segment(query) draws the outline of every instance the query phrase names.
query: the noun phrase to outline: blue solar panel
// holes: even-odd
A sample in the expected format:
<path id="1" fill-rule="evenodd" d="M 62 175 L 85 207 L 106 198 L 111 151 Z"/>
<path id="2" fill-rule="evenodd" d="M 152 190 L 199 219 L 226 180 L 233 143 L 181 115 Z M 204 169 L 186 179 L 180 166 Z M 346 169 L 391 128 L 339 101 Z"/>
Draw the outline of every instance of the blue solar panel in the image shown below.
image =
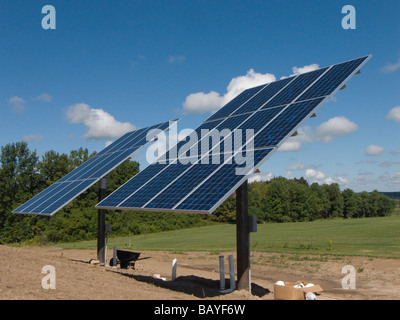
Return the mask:
<path id="1" fill-rule="evenodd" d="M 135 177 L 135 179 L 131 179 L 128 181 L 113 193 L 113 197 L 108 197 L 105 203 L 108 207 L 118 207 L 124 200 L 129 200 L 131 195 L 135 194 L 139 189 L 144 188 L 148 189 L 147 185 L 150 181 L 170 165 L 167 164 L 155 163 L 150 165 L 144 170 L 138 173 Z"/>
<path id="2" fill-rule="evenodd" d="M 328 68 L 322 68 L 324 69 L 319 69 L 315 71 L 310 72 L 299 75 L 287 86 L 277 95 L 262 108 L 267 108 L 275 106 L 285 105 L 294 101 L 302 92 L 309 87 L 320 77 L 325 73 Z"/>
<path id="3" fill-rule="evenodd" d="M 147 209 L 154 209 L 158 208 L 171 209 L 194 188 L 207 177 L 220 168 L 225 161 L 225 145 L 221 143 L 216 153 L 219 159 L 213 164 L 212 153 L 208 154 L 208 164 L 204 165 L 200 156 L 193 159 L 188 156 L 187 160 L 196 160 L 197 164 L 183 164 L 179 161 L 169 166 L 166 165 L 154 164 L 149 167 L 152 169 L 141 171 L 146 174 L 137 179 L 133 179 L 123 188 L 107 201 L 105 200 L 101 205 L 115 206 L 131 208 L 140 207 Z M 284 107 L 278 107 L 259 111 L 255 114 L 238 116 L 227 118 L 223 124 L 220 123 L 221 127 L 226 127 L 232 130 L 250 127 L 254 132 L 256 139 L 256 147 L 265 147 L 264 140 L 268 141 L 264 136 L 264 131 L 260 130 L 281 112 L 278 122 L 279 125 L 275 126 L 275 132 L 270 132 L 271 137 L 276 138 L 283 134 L 288 134 L 291 129 L 297 124 L 303 115 L 307 115 L 322 99 L 294 104 L 283 112 Z M 221 168 L 228 168 L 231 170 L 241 166 L 234 163 L 226 164 Z M 228 177 L 229 184 L 241 178 L 240 176 Z M 269 148 L 267 153 L 266 150 L 256 151 L 257 154 L 268 154 L 273 148 Z M 232 145 L 230 151 L 236 150 L 233 145 L 234 139 L 231 139 Z M 179 177 L 172 184 L 171 177 Z M 247 139 L 240 140 L 245 144 L 249 137 L 243 136 Z M 162 191 L 164 191 L 153 200 L 150 200 Z M 199 143 L 193 147 L 201 148 Z M 128 198 L 124 197 L 122 193 L 129 196 Z M 198 207 L 192 210 L 200 210 Z M 213 178 L 209 181 L 216 181 Z M 258 159 L 255 163 L 259 163 Z M 135 184 L 135 188 L 131 187 Z M 224 169 L 219 172 L 224 172 Z"/>
<path id="4" fill-rule="evenodd" d="M 218 119 L 220 120 L 215 120 L 210 122 L 206 122 L 201 125 L 195 130 L 190 134 L 197 138 L 195 139 L 201 139 L 199 138 L 204 137 L 214 130 L 219 128 L 219 127 L 224 120 Z M 186 146 L 190 139 L 190 137 L 187 137 L 187 138 L 179 142 L 174 150 L 179 150 L 186 151 L 182 149 L 185 144 Z M 176 159 L 178 157 L 178 153 L 177 151 L 171 152 L 173 151 L 168 151 L 165 157 L 166 160 Z M 191 150 L 187 150 L 186 152 L 189 156 L 190 151 Z"/>
<path id="5" fill-rule="evenodd" d="M 58 192 L 53 192 L 51 196 L 47 193 L 44 199 L 41 200 L 37 206 L 32 207 L 32 209 L 29 208 L 25 209 L 31 213 L 46 214 L 51 215 L 55 211 L 62 207 L 78 194 L 78 195 L 89 187 L 97 181 L 96 179 L 89 179 L 85 180 L 79 180 L 61 183 L 61 188 L 58 188 Z"/>
<path id="6" fill-rule="evenodd" d="M 238 128 L 238 130 L 241 130 L 244 142 L 250 140 L 252 132 L 249 137 L 247 134 L 245 129 L 252 129 L 255 136 L 255 141 L 257 141 L 258 137 L 257 133 L 271 122 L 277 116 L 283 111 L 286 106 L 279 106 L 281 107 L 276 107 L 258 111 L 253 114 L 247 121 L 241 124 Z"/>
<path id="7" fill-rule="evenodd" d="M 281 90 L 295 79 L 295 77 L 290 77 L 292 78 L 288 78 L 274 82 L 265 87 L 257 96 L 255 96 L 235 111 L 233 114 L 239 114 L 256 111 L 258 109 L 272 98 L 281 91 Z"/>
<path id="8" fill-rule="evenodd" d="M 147 210 L 167 210 L 188 212 L 211 213 L 242 183 L 248 178 L 246 174 L 257 168 L 308 118 L 367 62 L 370 56 L 361 58 L 299 75 L 247 90 L 205 121 L 193 134 L 200 138 L 176 158 L 174 162 L 152 164 L 97 205 L 96 208 Z M 228 134 L 220 135 L 217 143 L 210 148 L 203 148 L 202 143 L 212 141 L 213 134 L 221 133 L 226 129 Z M 200 137 L 201 129 L 210 129 L 208 135 Z M 252 155 L 253 163 L 248 165 L 246 156 Z M 235 134 L 240 132 L 243 138 L 236 142 Z M 242 162 L 236 160 L 236 155 L 242 155 Z M 186 147 L 185 141 L 177 146 Z M 243 171 L 237 171 L 244 167 Z"/>
<path id="9" fill-rule="evenodd" d="M 270 146 L 276 146 L 295 128 L 299 126 L 300 122 L 313 113 L 318 105 L 325 99 L 323 98 L 317 98 L 319 99 L 310 100 L 292 104 L 285 108 L 283 112 L 268 126 L 263 129 L 255 138 L 255 148 Z"/>
<path id="10" fill-rule="evenodd" d="M 247 101 L 257 94 L 260 90 L 266 86 L 265 84 L 260 86 L 259 86 L 249 89 L 246 90 L 240 94 L 223 107 L 206 120 L 207 121 L 224 118 L 230 115 Z"/>
<path id="11" fill-rule="evenodd" d="M 139 177 L 135 181 L 141 179 L 141 183 L 139 185 L 139 189 L 131 196 L 122 202 L 120 206 L 129 207 L 142 207 L 150 200 L 159 192 L 161 191 L 171 183 L 171 177 L 175 177 L 179 176 L 185 172 L 186 170 L 190 168 L 191 164 L 183 164 L 180 162 L 176 162 L 175 164 L 171 164 L 158 173 L 149 181 L 143 180 L 143 176 Z"/>
<path id="12" fill-rule="evenodd" d="M 180 203 L 176 206 L 176 210 L 191 211 L 213 211 L 218 207 L 218 203 L 223 199 L 225 195 L 230 195 L 241 183 L 243 179 L 243 175 L 236 175 L 236 168 L 241 167 L 234 162 L 230 164 L 226 163 L 219 167 L 217 171 L 199 184 L 198 188 Z M 254 152 L 254 166 L 259 166 L 261 162 L 273 149 L 269 147 L 268 149 L 256 150 Z"/>
<path id="13" fill-rule="evenodd" d="M 333 93 L 335 89 L 340 88 L 342 83 L 349 77 L 351 73 L 365 61 L 365 57 L 363 58 L 357 59 L 347 62 L 335 65 L 320 79 L 309 89 L 303 93 L 297 101 L 300 101 L 318 97 L 327 96 Z"/>
<path id="14" fill-rule="evenodd" d="M 220 134 L 223 134 L 225 130 L 229 132 L 233 130 L 238 127 L 241 123 L 251 116 L 247 114 L 243 114 L 245 115 L 241 115 L 227 118 L 216 127 L 215 130 L 211 131 L 208 135 L 203 137 L 203 140 L 202 140 L 197 144 L 193 146 L 193 148 L 197 148 L 197 153 L 198 155 L 203 154 L 202 150 L 202 146 L 211 146 L 213 141 L 212 142 L 213 137 L 220 139 Z M 188 157 L 191 154 L 187 154 Z"/>
<path id="15" fill-rule="evenodd" d="M 140 148 L 146 144 L 150 138 L 155 136 L 160 131 L 151 131 L 155 129 L 165 130 L 170 126 L 170 122 L 165 122 L 155 126 L 139 129 L 124 135 L 90 159 L 68 174 L 13 211 L 13 213 L 51 215 L 60 209 L 103 177 L 120 164 L 127 159 Z M 149 132 L 149 137 L 146 136 Z"/>

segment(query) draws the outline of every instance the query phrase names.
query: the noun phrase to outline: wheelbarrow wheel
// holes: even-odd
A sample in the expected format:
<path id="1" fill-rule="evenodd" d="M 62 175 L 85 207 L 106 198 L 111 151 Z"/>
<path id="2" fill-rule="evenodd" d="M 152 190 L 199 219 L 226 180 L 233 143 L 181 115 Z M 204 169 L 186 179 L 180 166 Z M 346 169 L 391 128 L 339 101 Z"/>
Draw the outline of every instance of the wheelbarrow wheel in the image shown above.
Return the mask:
<path id="1" fill-rule="evenodd" d="M 117 261 L 115 265 L 114 264 L 114 260 L 115 259 L 111 258 L 109 263 L 110 264 L 108 265 L 112 267 L 117 265 Z"/>

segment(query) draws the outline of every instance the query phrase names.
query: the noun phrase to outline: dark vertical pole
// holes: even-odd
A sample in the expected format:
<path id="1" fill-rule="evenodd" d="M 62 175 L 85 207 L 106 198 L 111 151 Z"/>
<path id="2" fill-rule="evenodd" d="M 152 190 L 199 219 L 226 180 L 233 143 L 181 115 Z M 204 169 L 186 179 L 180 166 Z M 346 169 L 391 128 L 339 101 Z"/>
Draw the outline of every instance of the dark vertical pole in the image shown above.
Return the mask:
<path id="1" fill-rule="evenodd" d="M 97 247 L 97 258 L 100 262 L 105 264 L 105 237 L 106 231 L 105 220 L 105 216 L 106 210 L 104 209 L 98 209 L 98 224 Z M 106 185 L 107 181 L 104 177 L 99 181 L 98 186 L 98 200 L 99 202 L 103 200 L 106 196 Z"/>
<path id="2" fill-rule="evenodd" d="M 240 291 L 242 289 L 246 290 L 251 291 L 250 270 L 250 236 L 249 227 L 248 204 L 248 187 L 247 180 L 236 190 L 236 213 L 237 235 L 237 287 Z"/>

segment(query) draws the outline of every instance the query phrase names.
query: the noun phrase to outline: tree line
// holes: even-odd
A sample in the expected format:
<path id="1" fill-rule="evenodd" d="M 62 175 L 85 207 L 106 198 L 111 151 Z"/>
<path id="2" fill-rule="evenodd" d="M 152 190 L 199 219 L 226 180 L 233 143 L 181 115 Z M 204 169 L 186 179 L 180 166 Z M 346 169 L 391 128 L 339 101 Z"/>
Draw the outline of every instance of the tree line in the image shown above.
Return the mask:
<path id="1" fill-rule="evenodd" d="M 13 210 L 76 168 L 95 154 L 83 148 L 60 154 L 52 150 L 39 157 L 35 151 L 30 150 L 26 142 L 9 143 L 0 149 L 0 243 L 28 242 L 39 243 L 95 239 L 97 235 L 97 211 L 94 207 L 98 202 L 98 185 L 94 185 L 50 218 L 41 216 L 12 214 Z M 310 221 L 315 219 L 373 217 L 389 215 L 395 208 L 396 202 L 376 191 L 356 193 L 348 189 L 341 191 L 337 184 L 325 185 L 309 184 L 303 178 L 291 180 L 280 177 L 267 182 L 256 182 L 249 184 L 249 214 L 256 215 L 258 222 Z M 124 235 L 157 232 L 203 225 L 216 222 L 235 223 L 235 195 L 229 198 L 210 216 L 191 214 L 138 212 L 124 211 L 120 212 L 108 211 L 105 222 L 112 224 L 112 235 Z M 139 172 L 139 163 L 127 160 L 107 175 L 107 193 L 109 194 Z"/>
<path id="2" fill-rule="evenodd" d="M 91 153 L 86 149 L 71 150 L 69 154 L 60 154 L 52 150 L 39 157 L 36 152 L 29 149 L 26 142 L 9 143 L 0 149 L 0 243 L 31 242 L 37 243 L 60 242 L 95 239 L 97 235 L 97 211 L 94 207 L 98 202 L 98 186 L 95 184 L 51 217 L 32 215 L 11 214 L 13 210 L 73 170 L 97 153 Z M 121 212 L 109 211 L 106 217 L 106 223 L 112 224 L 112 235 L 124 235 L 157 232 L 207 224 L 199 215 L 190 215 L 142 212 Z M 108 195 L 140 171 L 138 162 L 127 160 L 107 175 L 107 193 Z"/>
<path id="3" fill-rule="evenodd" d="M 390 215 L 396 207 L 396 201 L 377 191 L 356 193 L 350 189 L 341 190 L 338 184 L 326 184 L 320 185 L 316 183 L 309 185 L 307 181 L 303 178 L 287 179 L 282 177 L 278 177 L 266 182 L 254 182 L 249 185 L 249 215 L 256 215 L 258 223 L 265 222 L 289 222 L 312 221 L 318 219 L 381 217 Z M 229 221 L 233 222 L 235 219 L 235 199 L 232 197 L 224 202 L 216 213 L 214 219 L 218 221 Z"/>

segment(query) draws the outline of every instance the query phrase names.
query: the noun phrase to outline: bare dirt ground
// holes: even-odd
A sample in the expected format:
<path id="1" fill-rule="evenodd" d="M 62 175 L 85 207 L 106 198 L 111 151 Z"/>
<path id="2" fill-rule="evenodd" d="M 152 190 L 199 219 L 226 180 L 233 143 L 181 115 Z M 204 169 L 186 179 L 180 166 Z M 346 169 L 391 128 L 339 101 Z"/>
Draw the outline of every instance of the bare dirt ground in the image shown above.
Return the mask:
<path id="1" fill-rule="evenodd" d="M 118 267 L 106 267 L 88 262 L 95 260 L 97 253 L 93 250 L 65 250 L 54 247 L 37 247 L 33 246 L 17 247 L 0 246 L 0 300 L 87 300 L 194 300 L 198 299 L 217 300 L 274 300 L 274 283 L 279 280 L 288 281 L 306 281 L 318 284 L 325 290 L 317 296 L 317 300 L 396 300 L 400 298 L 400 260 L 362 257 L 328 257 L 265 253 L 253 253 L 251 258 L 252 292 L 239 290 L 226 294 L 219 293 L 219 260 L 217 255 L 206 252 L 158 252 L 150 251 L 142 252 L 140 257 L 145 259 L 136 261 L 136 269 L 122 269 Z M 347 275 L 342 273 L 342 268 L 347 265 L 352 265 L 356 270 L 356 289 L 346 290 L 342 288 L 342 279 Z M 42 272 L 42 268 L 47 265 L 55 266 L 56 289 L 42 289 L 42 279 L 47 275 Z M 229 276 L 228 255 L 235 253 L 227 252 L 225 256 L 226 288 L 229 288 Z M 171 268 L 173 259 L 177 259 L 177 279 L 171 282 Z M 154 274 L 159 274 L 165 281 L 155 278 Z M 108 251 L 107 257 L 112 258 L 112 251 Z"/>

